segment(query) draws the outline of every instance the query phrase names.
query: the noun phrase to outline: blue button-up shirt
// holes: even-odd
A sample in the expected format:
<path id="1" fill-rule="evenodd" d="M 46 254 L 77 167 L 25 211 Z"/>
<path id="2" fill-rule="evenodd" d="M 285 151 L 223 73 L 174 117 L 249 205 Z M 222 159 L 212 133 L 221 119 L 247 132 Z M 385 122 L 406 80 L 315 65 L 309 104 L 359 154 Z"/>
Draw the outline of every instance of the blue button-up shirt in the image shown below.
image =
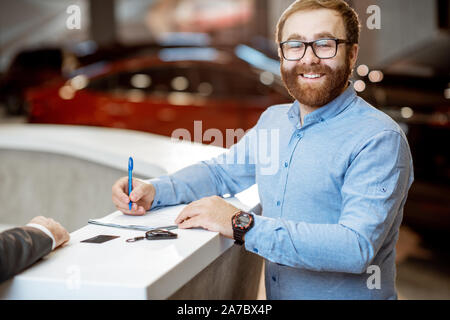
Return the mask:
<path id="1" fill-rule="evenodd" d="M 395 278 L 395 249 L 408 191 L 413 181 L 413 164 L 406 136 L 399 126 L 388 116 L 357 96 L 351 84 L 342 94 L 326 105 L 306 115 L 301 126 L 299 103 L 272 106 L 263 113 L 257 123 L 241 140 L 222 155 L 207 161 L 203 161 L 172 174 L 150 180 L 157 190 L 152 207 L 185 203 L 212 195 L 236 194 L 257 183 L 263 214 L 254 218 L 254 226 L 245 235 L 245 248 L 265 258 L 265 285 L 268 299 L 396 299 Z"/>

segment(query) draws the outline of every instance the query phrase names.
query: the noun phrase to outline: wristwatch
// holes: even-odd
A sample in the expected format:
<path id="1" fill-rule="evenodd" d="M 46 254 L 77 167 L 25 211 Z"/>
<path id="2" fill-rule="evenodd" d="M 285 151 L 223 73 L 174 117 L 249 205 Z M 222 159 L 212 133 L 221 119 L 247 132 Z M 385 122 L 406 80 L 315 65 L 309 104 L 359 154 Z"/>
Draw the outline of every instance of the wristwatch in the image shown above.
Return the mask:
<path id="1" fill-rule="evenodd" d="M 235 241 L 235 244 L 241 245 L 244 243 L 243 239 L 246 232 L 247 232 L 253 227 L 254 223 L 254 219 L 252 214 L 242 211 L 238 211 L 232 218 L 233 237 Z"/>

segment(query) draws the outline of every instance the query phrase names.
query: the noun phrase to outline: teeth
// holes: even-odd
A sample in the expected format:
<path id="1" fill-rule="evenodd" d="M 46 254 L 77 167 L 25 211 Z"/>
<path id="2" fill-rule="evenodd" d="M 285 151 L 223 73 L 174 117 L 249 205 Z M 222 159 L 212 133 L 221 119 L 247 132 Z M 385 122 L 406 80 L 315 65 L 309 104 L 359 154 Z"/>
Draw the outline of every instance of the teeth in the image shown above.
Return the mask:
<path id="1" fill-rule="evenodd" d="M 303 76 L 310 79 L 318 78 L 321 76 L 318 74 L 303 74 Z"/>

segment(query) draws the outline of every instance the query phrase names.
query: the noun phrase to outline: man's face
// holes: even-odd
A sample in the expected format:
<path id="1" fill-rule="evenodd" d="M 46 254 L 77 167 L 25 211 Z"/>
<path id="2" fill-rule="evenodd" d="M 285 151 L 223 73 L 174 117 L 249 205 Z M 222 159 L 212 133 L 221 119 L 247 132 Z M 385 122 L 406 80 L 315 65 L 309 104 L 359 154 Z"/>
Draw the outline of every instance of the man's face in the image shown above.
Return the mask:
<path id="1" fill-rule="evenodd" d="M 346 48 L 346 44 L 339 44 L 336 57 L 328 59 L 319 59 L 313 52 L 311 47 L 308 47 L 302 59 L 298 61 L 289 61 L 284 59 L 280 50 L 279 54 L 281 58 L 281 72 L 282 78 L 290 94 L 302 104 L 313 107 L 319 107 L 324 105 L 331 101 L 341 94 L 348 82 L 349 77 L 356 58 L 357 50 L 357 46 Z M 288 40 L 293 40 L 312 41 L 323 38 L 334 38 L 347 40 L 344 23 L 342 18 L 337 11 L 326 9 L 317 9 L 319 10 L 301 11 L 292 14 L 286 21 L 282 33 L 282 37 L 281 42 Z M 319 78 L 307 78 L 308 75 L 319 75 Z"/>

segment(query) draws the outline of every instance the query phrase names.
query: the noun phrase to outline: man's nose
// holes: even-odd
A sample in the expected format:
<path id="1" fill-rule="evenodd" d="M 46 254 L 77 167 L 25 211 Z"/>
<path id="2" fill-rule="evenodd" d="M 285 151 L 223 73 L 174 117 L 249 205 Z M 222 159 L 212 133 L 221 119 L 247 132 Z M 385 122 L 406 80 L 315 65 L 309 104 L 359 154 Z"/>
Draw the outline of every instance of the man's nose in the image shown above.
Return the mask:
<path id="1" fill-rule="evenodd" d="M 317 64 L 321 61 L 320 60 L 315 54 L 313 50 L 312 46 L 308 46 L 305 53 L 303 57 L 300 61 L 305 64 Z"/>

